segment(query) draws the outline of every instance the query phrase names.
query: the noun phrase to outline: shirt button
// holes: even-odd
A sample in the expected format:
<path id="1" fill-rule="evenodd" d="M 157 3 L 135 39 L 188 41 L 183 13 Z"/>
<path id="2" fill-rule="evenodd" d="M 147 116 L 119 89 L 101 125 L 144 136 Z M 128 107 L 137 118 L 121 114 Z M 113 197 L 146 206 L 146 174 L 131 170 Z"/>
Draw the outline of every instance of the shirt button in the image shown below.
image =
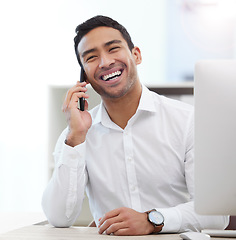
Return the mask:
<path id="1" fill-rule="evenodd" d="M 130 189 L 133 193 L 134 192 L 136 188 L 135 186 L 131 186 Z"/>
<path id="2" fill-rule="evenodd" d="M 128 157 L 127 161 L 128 159 L 128 162 L 132 162 L 132 157 Z"/>

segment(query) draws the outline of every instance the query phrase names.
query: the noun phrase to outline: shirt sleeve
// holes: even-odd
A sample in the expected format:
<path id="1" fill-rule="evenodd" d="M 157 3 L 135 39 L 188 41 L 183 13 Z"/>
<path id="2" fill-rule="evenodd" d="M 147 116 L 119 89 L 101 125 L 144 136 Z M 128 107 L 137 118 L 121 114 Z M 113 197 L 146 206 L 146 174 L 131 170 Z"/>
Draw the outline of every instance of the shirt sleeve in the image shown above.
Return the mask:
<path id="1" fill-rule="evenodd" d="M 194 207 L 194 133 L 193 114 L 189 121 L 187 128 L 185 141 L 186 143 L 186 150 L 184 163 L 185 173 L 185 177 L 188 190 L 190 198 L 190 201 L 170 208 L 156 208 L 157 211 L 161 212 L 164 217 L 164 226 L 162 232 L 174 233 L 178 232 L 193 231 L 200 231 L 203 229 L 225 229 L 229 222 L 229 216 L 214 216 L 200 215 L 195 212 Z"/>
<path id="2" fill-rule="evenodd" d="M 77 218 L 81 210 L 84 197 L 84 192 L 88 177 L 87 176 L 85 161 L 85 152 L 86 144 L 85 142 L 77 146 L 73 147 L 68 146 L 64 142 L 66 138 L 67 130 L 66 128 L 62 133 L 57 142 L 54 153 L 55 166 L 54 171 L 52 177 L 47 186 L 43 194 L 42 201 L 42 207 L 47 218 L 50 224 L 57 227 L 68 227 L 72 225 Z"/>
<path id="3" fill-rule="evenodd" d="M 229 216 L 208 216 L 198 215 L 194 210 L 194 202 L 192 201 L 187 203 L 186 203 L 170 208 L 156 208 L 157 211 L 161 212 L 164 217 L 164 226 L 162 230 L 162 232 L 169 233 L 175 233 L 189 231 L 200 231 L 204 229 L 218 229 L 222 230 L 226 228 L 229 222 Z"/>

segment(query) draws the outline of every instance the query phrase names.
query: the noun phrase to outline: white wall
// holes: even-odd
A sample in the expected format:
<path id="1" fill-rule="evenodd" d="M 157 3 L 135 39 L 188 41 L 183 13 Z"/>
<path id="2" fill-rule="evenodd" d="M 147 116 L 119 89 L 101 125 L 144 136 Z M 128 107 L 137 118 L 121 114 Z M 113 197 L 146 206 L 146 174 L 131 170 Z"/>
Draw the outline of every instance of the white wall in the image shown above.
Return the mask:
<path id="1" fill-rule="evenodd" d="M 98 14 L 109 15 L 124 24 L 133 38 L 134 43 L 142 48 L 143 56 L 143 64 L 140 68 L 140 75 L 146 83 L 154 81 L 152 77 L 154 72 L 156 81 L 164 81 L 164 68 L 162 64 L 165 39 L 164 19 L 165 15 L 165 0 L 154 1 L 150 0 L 143 1 L 139 0 L 119 0 L 118 2 L 90 0 L 2 0 L 0 4 L 0 77 L 1 81 L 0 92 L 1 113 L 0 122 L 0 211 L 41 211 L 41 196 L 47 181 L 48 116 L 48 85 L 72 85 L 78 80 L 79 68 L 74 54 L 73 41 L 75 27 L 88 18 Z"/>
<path id="2" fill-rule="evenodd" d="M 165 76 L 167 80 L 173 82 L 193 79 L 194 64 L 201 59 L 211 59 L 234 58 L 236 57 L 235 51 L 236 49 L 236 0 L 167 0 L 167 7 L 168 17 L 167 21 L 166 52 L 165 50 L 167 60 L 166 64 L 168 67 Z"/>
<path id="3" fill-rule="evenodd" d="M 110 16 L 117 20 L 125 26 L 132 36 L 134 43 L 140 47 L 143 55 L 143 62 L 139 67 L 139 73 L 142 83 L 153 86 L 167 81 L 168 72 L 176 71 L 175 67 L 182 61 L 181 50 L 175 60 L 167 50 L 177 49 L 185 50 L 185 42 L 178 42 L 167 33 L 167 26 L 173 26 L 166 22 L 173 21 L 172 14 L 166 4 L 170 4 L 188 2 L 198 2 L 189 0 L 121 0 L 113 2 L 108 0 L 0 0 L 0 9 L 0 109 L 1 113 L 0 120 L 0 210 L 31 211 L 42 210 L 40 205 L 42 192 L 47 183 L 48 117 L 48 85 L 73 85 L 79 78 L 80 70 L 74 54 L 73 43 L 74 31 L 77 25 L 95 15 L 102 14 Z M 175 33 L 180 33 L 174 23 Z M 190 50 L 198 52 L 197 47 Z M 167 35 L 170 41 L 166 41 Z"/>

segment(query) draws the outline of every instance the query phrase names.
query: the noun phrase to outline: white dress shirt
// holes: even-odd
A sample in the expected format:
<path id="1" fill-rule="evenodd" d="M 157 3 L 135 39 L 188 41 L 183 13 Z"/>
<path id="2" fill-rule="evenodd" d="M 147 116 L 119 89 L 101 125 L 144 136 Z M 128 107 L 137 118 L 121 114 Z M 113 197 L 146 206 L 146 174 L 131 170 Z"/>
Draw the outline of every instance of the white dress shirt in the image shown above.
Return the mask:
<path id="1" fill-rule="evenodd" d="M 140 212 L 144 212 L 155 208 L 163 214 L 165 222 L 162 232 L 178 232 L 190 230 L 200 230 L 204 228 L 215 228 L 222 229 L 228 225 L 228 218 L 221 216 L 199 216 L 194 212 L 193 201 L 194 188 L 193 135 L 193 107 L 184 103 L 164 97 L 150 91 L 143 85 L 142 94 L 138 108 L 135 114 L 129 121 L 124 130 L 111 121 L 102 103 L 90 111 L 93 121 L 84 143 L 74 147 L 70 147 L 64 143 L 68 130 L 64 130 L 58 140 L 54 154 L 56 164 L 52 178 L 43 195 L 42 205 L 45 213 L 50 223 L 59 227 L 71 226 L 80 212 L 85 190 L 89 199 L 90 209 L 96 223 L 107 212 L 120 207 L 128 207 Z"/>

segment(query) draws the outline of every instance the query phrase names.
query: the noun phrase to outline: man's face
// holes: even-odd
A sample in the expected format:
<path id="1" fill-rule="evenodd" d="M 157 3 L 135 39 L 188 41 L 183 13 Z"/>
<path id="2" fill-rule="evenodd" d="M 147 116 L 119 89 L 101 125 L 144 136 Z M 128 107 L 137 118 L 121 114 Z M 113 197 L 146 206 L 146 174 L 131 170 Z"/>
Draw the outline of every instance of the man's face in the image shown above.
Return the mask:
<path id="1" fill-rule="evenodd" d="M 131 53 L 127 43 L 120 32 L 118 30 L 108 27 L 99 27 L 92 30 L 82 38 L 78 46 L 79 55 L 87 77 L 87 81 L 91 84 L 95 91 L 103 98 L 118 98 L 126 95 L 133 86 L 138 83 L 137 69 L 135 65 L 141 63 L 141 55 L 140 50 L 136 47 L 134 47 Z"/>

